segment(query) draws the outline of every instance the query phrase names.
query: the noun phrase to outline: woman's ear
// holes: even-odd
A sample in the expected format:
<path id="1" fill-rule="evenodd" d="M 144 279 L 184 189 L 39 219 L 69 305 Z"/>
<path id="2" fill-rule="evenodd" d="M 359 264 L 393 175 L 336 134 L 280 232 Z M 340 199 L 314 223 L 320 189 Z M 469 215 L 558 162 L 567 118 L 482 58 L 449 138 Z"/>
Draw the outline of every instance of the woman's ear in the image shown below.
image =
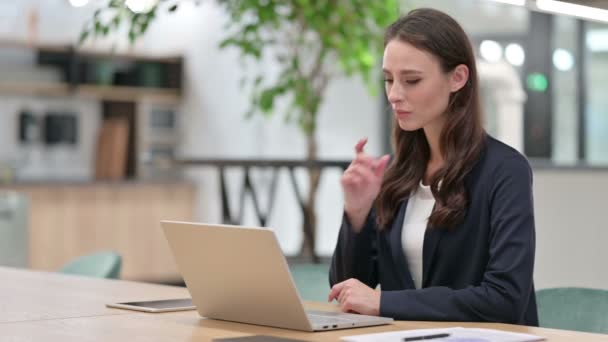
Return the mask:
<path id="1" fill-rule="evenodd" d="M 465 64 L 461 64 L 453 68 L 455 69 L 451 72 L 450 81 L 450 88 L 451 92 L 456 92 L 460 90 L 466 84 L 469 79 L 469 69 Z"/>

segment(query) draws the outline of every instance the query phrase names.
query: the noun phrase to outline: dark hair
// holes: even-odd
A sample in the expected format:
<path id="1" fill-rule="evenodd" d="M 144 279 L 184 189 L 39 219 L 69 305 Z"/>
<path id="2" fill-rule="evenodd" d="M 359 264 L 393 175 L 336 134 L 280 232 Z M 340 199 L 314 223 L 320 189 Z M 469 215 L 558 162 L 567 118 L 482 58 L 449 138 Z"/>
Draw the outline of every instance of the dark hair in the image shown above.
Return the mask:
<path id="1" fill-rule="evenodd" d="M 465 177 L 471 170 L 478 159 L 484 144 L 485 133 L 482 124 L 482 117 L 479 96 L 479 85 L 474 56 L 470 41 L 461 26 L 447 14 L 436 10 L 423 8 L 414 10 L 399 19 L 388 27 L 385 34 L 385 46 L 394 39 L 411 44 L 418 49 L 429 52 L 439 60 L 442 70 L 446 73 L 452 71 L 459 65 L 466 65 L 469 70 L 469 79 L 461 89 L 451 94 L 447 110 L 447 118 L 440 137 L 440 150 L 445 160 L 444 165 L 431 177 L 431 190 L 436 200 L 436 205 L 429 219 L 430 227 L 452 228 L 461 223 L 465 216 L 468 203 L 468 198 L 464 184 Z M 392 140 L 395 156 L 387 170 L 376 202 L 377 218 L 380 227 L 388 227 L 398 210 L 401 201 L 408 197 L 417 188 L 425 173 L 430 156 L 430 149 L 423 130 L 405 131 L 400 128 L 395 119 Z"/>

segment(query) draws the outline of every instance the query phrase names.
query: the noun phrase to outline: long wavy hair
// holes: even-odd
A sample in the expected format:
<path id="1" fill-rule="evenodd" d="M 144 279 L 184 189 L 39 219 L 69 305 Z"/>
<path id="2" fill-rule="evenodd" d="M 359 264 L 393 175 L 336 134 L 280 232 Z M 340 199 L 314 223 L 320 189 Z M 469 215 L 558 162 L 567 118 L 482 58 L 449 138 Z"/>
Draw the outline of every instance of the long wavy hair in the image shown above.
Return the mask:
<path id="1" fill-rule="evenodd" d="M 465 32 L 455 20 L 445 13 L 432 9 L 415 9 L 399 19 L 386 29 L 384 41 L 385 46 L 394 39 L 410 44 L 418 49 L 431 53 L 439 60 L 442 69 L 446 74 L 462 64 L 469 68 L 469 77 L 467 83 L 459 90 L 451 94 L 446 112 L 446 122 L 440 135 L 440 150 L 445 161 L 444 165 L 431 177 L 430 188 L 436 200 L 435 207 L 429 219 L 429 227 L 448 228 L 454 227 L 463 221 L 468 205 L 468 197 L 464 182 L 466 176 L 472 169 L 478 159 L 483 148 L 485 133 L 482 123 L 482 116 L 479 95 L 479 84 L 472 46 Z M 407 131 L 401 129 L 395 119 L 392 140 L 394 157 L 385 174 L 379 195 L 375 203 L 379 228 L 388 227 L 396 215 L 402 201 L 409 197 L 417 188 L 425 173 L 430 157 L 430 148 L 423 130 Z"/>

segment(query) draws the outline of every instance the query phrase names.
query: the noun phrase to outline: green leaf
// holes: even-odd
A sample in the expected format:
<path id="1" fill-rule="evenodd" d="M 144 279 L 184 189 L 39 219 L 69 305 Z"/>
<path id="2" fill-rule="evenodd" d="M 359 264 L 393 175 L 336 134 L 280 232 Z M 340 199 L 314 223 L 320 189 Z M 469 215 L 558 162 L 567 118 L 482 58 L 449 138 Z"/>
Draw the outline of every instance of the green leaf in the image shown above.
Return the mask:
<path id="1" fill-rule="evenodd" d="M 359 60 L 363 67 L 367 67 L 368 68 L 373 66 L 375 62 L 375 58 L 373 56 L 369 51 L 365 50 L 360 52 L 359 57 L 358 55 Z"/>
<path id="2" fill-rule="evenodd" d="M 101 22 L 97 21 L 95 21 L 94 26 L 94 32 L 101 35 L 103 30 L 103 28 Z"/>
<path id="3" fill-rule="evenodd" d="M 259 86 L 263 80 L 263 76 L 262 75 L 258 75 L 255 79 L 254 82 L 254 86 Z"/>
<path id="4" fill-rule="evenodd" d="M 178 9 L 178 5 L 177 3 L 175 4 L 170 7 L 169 6 L 168 12 L 174 12 Z"/>
<path id="5" fill-rule="evenodd" d="M 112 20 L 111 24 L 113 28 L 114 29 L 118 29 L 119 25 L 120 27 L 121 18 L 120 14 L 117 14 Z"/>
<path id="6" fill-rule="evenodd" d="M 144 22 L 140 27 L 140 32 L 142 35 L 147 31 L 149 23 L 148 21 Z"/>
<path id="7" fill-rule="evenodd" d="M 109 8 L 121 8 L 123 5 L 124 1 L 122 0 L 111 0 L 109 4 L 108 5 Z"/>
<path id="8" fill-rule="evenodd" d="M 260 25 L 256 24 L 248 24 L 247 26 L 246 24 L 242 31 L 243 35 L 245 35 L 253 33 L 257 31 L 260 27 Z"/>
<path id="9" fill-rule="evenodd" d="M 221 49 L 225 48 L 230 45 L 234 45 L 236 44 L 236 40 L 232 38 L 228 38 L 223 40 L 222 40 L 219 45 L 220 50 Z"/>
<path id="10" fill-rule="evenodd" d="M 273 106 L 275 94 L 273 90 L 271 89 L 267 89 L 262 92 L 260 98 L 259 106 L 262 111 L 266 113 L 270 112 Z"/>
<path id="11" fill-rule="evenodd" d="M 142 13 L 134 13 L 131 18 L 131 23 L 132 25 L 136 25 L 139 21 L 140 19 L 144 17 Z"/>
<path id="12" fill-rule="evenodd" d="M 87 39 L 89 35 L 89 31 L 87 30 L 83 30 L 80 34 L 78 41 L 78 44 L 81 45 L 83 44 L 86 39 Z"/>
<path id="13" fill-rule="evenodd" d="M 255 109 L 256 108 L 252 106 L 246 113 L 245 116 L 246 119 L 250 119 L 254 116 L 256 111 Z"/>
<path id="14" fill-rule="evenodd" d="M 136 35 L 132 28 L 130 31 L 129 29 L 128 37 L 131 44 L 133 44 L 134 43 L 137 36 Z"/>

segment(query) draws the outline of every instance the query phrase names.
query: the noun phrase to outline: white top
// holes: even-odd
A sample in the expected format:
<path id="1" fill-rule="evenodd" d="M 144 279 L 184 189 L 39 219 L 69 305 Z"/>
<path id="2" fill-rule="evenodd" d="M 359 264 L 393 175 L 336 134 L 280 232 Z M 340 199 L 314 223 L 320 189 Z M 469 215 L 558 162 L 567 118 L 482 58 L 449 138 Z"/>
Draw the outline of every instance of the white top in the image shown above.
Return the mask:
<path id="1" fill-rule="evenodd" d="M 422 284 L 423 260 L 423 250 L 424 238 L 429 218 L 436 203 L 431 191 L 430 186 L 424 186 L 421 181 L 418 188 L 409 198 L 403 224 L 401 240 L 403 248 L 414 283 L 417 289 L 421 288 Z"/>

